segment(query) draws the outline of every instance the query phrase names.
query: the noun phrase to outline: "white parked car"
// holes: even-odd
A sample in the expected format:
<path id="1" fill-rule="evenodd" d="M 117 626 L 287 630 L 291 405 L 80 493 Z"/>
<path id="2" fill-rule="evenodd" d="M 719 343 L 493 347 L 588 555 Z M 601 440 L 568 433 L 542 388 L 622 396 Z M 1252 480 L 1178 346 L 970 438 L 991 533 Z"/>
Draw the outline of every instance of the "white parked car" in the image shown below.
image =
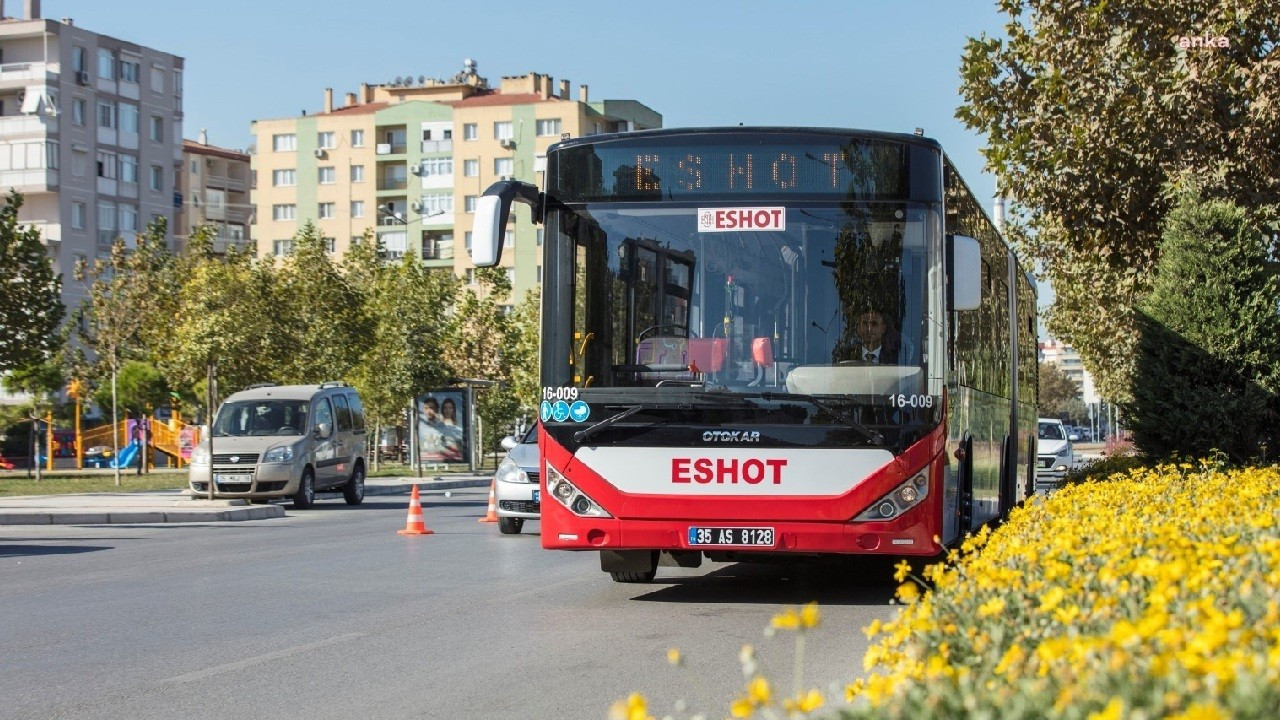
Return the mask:
<path id="1" fill-rule="evenodd" d="M 1038 433 L 1036 483 L 1038 488 L 1054 486 L 1064 478 L 1067 471 L 1074 467 L 1074 453 L 1072 443 L 1079 436 L 1067 432 L 1066 428 L 1060 420 L 1049 418 L 1038 418 Z"/>
<path id="2" fill-rule="evenodd" d="M 540 461 L 538 449 L 538 426 L 535 422 L 522 437 L 506 436 L 500 444 L 509 452 L 499 465 L 495 477 L 495 495 L 500 532 L 504 534 L 520 534 L 525 520 L 540 518 Z"/>

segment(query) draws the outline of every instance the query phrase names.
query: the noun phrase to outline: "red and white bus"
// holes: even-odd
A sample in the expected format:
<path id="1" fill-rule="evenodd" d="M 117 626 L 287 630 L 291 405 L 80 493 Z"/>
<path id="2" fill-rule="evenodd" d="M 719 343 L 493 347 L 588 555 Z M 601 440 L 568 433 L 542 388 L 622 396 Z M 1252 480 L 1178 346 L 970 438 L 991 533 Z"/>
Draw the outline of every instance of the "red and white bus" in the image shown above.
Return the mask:
<path id="1" fill-rule="evenodd" d="M 480 267 L 497 265 L 513 202 L 525 203 L 544 226 L 541 371 L 541 538 L 545 548 L 600 552 L 602 568 L 620 582 L 650 582 L 658 565 L 761 559 L 779 554 L 880 554 L 930 556 L 1007 511 L 1034 489 L 1036 424 L 1036 301 L 1034 284 L 935 141 L 920 136 L 847 130 L 738 128 L 628 132 L 564 140 L 548 149 L 544 189 L 519 181 L 496 182 L 477 203 L 472 258 Z"/>

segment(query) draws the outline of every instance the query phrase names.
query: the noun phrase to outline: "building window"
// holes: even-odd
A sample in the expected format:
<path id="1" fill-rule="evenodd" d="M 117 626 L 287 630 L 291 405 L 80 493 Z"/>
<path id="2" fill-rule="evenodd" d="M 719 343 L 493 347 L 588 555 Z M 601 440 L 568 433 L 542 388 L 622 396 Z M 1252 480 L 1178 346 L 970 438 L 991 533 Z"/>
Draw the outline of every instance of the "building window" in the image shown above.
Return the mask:
<path id="1" fill-rule="evenodd" d="M 351 146 L 354 147 L 364 147 L 364 129 L 353 129 L 350 134 Z"/>
<path id="2" fill-rule="evenodd" d="M 292 253 L 292 239 L 286 239 L 284 240 L 277 240 L 273 241 L 273 254 L 277 257 L 282 257 Z"/>
<path id="3" fill-rule="evenodd" d="M 289 152 L 296 151 L 296 134 L 279 134 L 273 135 L 273 144 L 272 142 L 273 151 L 282 152 Z"/>
<path id="4" fill-rule="evenodd" d="M 536 229 L 536 243 L 540 248 L 543 244 L 544 238 L 544 230 L 541 226 Z"/>
<path id="5" fill-rule="evenodd" d="M 352 201 L 350 208 L 351 218 L 363 218 L 365 214 L 364 208 L 365 206 L 364 201 Z"/>
<path id="6" fill-rule="evenodd" d="M 157 142 L 163 142 L 163 117 L 153 115 L 150 119 L 150 140 Z"/>
<path id="7" fill-rule="evenodd" d="M 199 163 L 198 159 L 192 158 L 190 165 L 190 170 L 193 175 L 199 175 Z"/>
<path id="8" fill-rule="evenodd" d="M 464 234 L 464 243 L 466 251 L 470 252 L 472 248 L 472 235 L 473 235 L 471 231 L 466 231 Z"/>
<path id="9" fill-rule="evenodd" d="M 475 123 L 468 123 L 463 125 L 464 137 L 464 141 L 473 141 L 478 139 L 478 125 Z"/>
<path id="10" fill-rule="evenodd" d="M 513 159 L 508 157 L 506 158 L 494 158 L 494 174 L 501 176 L 509 176 L 513 175 Z"/>
<path id="11" fill-rule="evenodd" d="M 272 185 L 276 187 L 285 187 L 296 186 L 296 169 L 279 169 L 272 172 Z"/>
<path id="12" fill-rule="evenodd" d="M 135 61 L 122 60 L 120 64 L 120 80 L 136 84 L 140 82 L 140 63 Z"/>
<path id="13" fill-rule="evenodd" d="M 138 106 L 128 103 L 119 103 L 119 113 L 120 129 L 125 132 L 135 135 L 139 133 L 139 110 Z"/>
<path id="14" fill-rule="evenodd" d="M 98 125 L 102 128 L 117 128 L 117 106 L 114 101 L 102 100 L 98 100 Z"/>
<path id="15" fill-rule="evenodd" d="M 151 69 L 150 88 L 153 92 L 162 93 L 164 90 L 164 85 L 165 73 L 164 68 L 153 65 Z"/>
<path id="16" fill-rule="evenodd" d="M 365 178 L 364 167 L 363 165 L 353 165 L 350 169 L 351 182 L 363 182 Z"/>
<path id="17" fill-rule="evenodd" d="M 98 49 L 98 77 L 104 79 L 115 79 L 115 57 L 113 52 L 107 49 Z"/>
<path id="18" fill-rule="evenodd" d="M 515 241 L 515 232 L 511 229 L 507 229 L 504 234 L 503 243 L 503 248 L 510 248 L 514 247 Z"/>
<path id="19" fill-rule="evenodd" d="M 513 123 L 509 121 L 502 121 L 498 122 L 494 122 L 494 139 L 511 139 L 514 137 L 513 130 Z"/>
<path id="20" fill-rule="evenodd" d="M 541 284 L 543 280 L 543 270 L 542 266 L 536 266 L 536 282 Z"/>
<path id="21" fill-rule="evenodd" d="M 127 235 L 125 236 L 136 234 L 138 230 L 138 208 L 133 205 L 123 204 L 119 206 L 120 216 L 120 222 L 119 226 L 121 233 Z"/>
<path id="22" fill-rule="evenodd" d="M 336 184 L 336 169 L 331 166 L 327 167 L 320 167 L 318 171 L 318 182 L 321 184 Z"/>
<path id="23" fill-rule="evenodd" d="M 555 119 L 541 119 L 536 121 L 536 132 L 537 136 L 559 136 L 561 133 L 561 120 L 557 118 Z"/>
<path id="24" fill-rule="evenodd" d="M 156 165 L 152 165 L 150 169 L 150 175 L 149 186 L 152 191 L 163 191 L 163 170 L 162 166 Z"/>
<path id="25" fill-rule="evenodd" d="M 86 104 L 84 99 L 80 98 L 74 98 L 72 106 L 72 118 L 73 124 L 80 126 L 84 126 L 85 122 Z"/>
<path id="26" fill-rule="evenodd" d="M 183 72 L 180 70 L 175 70 L 173 74 L 174 78 L 174 94 L 177 96 L 181 96 L 183 92 Z"/>
<path id="27" fill-rule="evenodd" d="M 427 158 L 422 161 L 420 165 L 422 176 L 426 177 L 431 176 L 451 176 L 453 173 L 453 162 L 452 158 Z"/>
<path id="28" fill-rule="evenodd" d="M 138 177 L 138 163 L 137 158 L 129 155 L 120 155 L 120 180 L 127 183 L 137 183 Z"/>
<path id="29" fill-rule="evenodd" d="M 448 193 L 435 193 L 421 196 L 422 210 L 422 214 L 425 216 L 449 213 L 453 212 L 453 195 Z"/>
<path id="30" fill-rule="evenodd" d="M 296 204 L 277 204 L 273 206 L 273 220 L 280 221 L 288 221 L 296 219 Z"/>
<path id="31" fill-rule="evenodd" d="M 336 148 L 335 132 L 319 132 L 317 135 L 317 146 L 321 149 L 332 149 Z"/>
<path id="32" fill-rule="evenodd" d="M 465 196 L 464 203 L 464 208 L 466 213 L 474 213 L 476 208 L 477 200 L 477 196 Z"/>
<path id="33" fill-rule="evenodd" d="M 476 273 L 475 268 L 467 268 L 465 273 L 466 281 L 467 285 L 476 285 Z"/>
<path id="34" fill-rule="evenodd" d="M 324 237 L 323 239 L 326 249 L 329 254 L 336 254 L 336 237 Z"/>
<path id="35" fill-rule="evenodd" d="M 102 245 L 111 245 L 117 236 L 117 208 L 114 202 L 99 200 L 97 204 L 98 243 Z"/>
<path id="36" fill-rule="evenodd" d="M 71 225 L 73 229 L 85 229 L 85 204 L 81 202 L 73 202 L 71 208 Z"/>
<path id="37" fill-rule="evenodd" d="M 515 268 L 507 268 L 506 273 L 509 283 L 514 287 L 516 280 Z M 508 305 L 504 305 L 503 315 L 509 315 L 512 308 Z"/>
<path id="38" fill-rule="evenodd" d="M 333 219 L 336 215 L 336 203 L 330 202 L 324 202 L 318 204 L 318 215 L 319 219 Z"/>
<path id="39" fill-rule="evenodd" d="M 86 71 L 86 55 L 85 48 L 78 46 L 73 46 L 72 61 L 72 70 L 78 73 Z"/>
<path id="40" fill-rule="evenodd" d="M 464 161 L 464 176 L 469 177 L 477 177 L 479 174 L 479 159 L 468 159 Z"/>
<path id="41" fill-rule="evenodd" d="M 97 176 L 102 178 L 111 179 L 117 178 L 117 166 L 118 160 L 116 154 L 108 151 L 98 151 L 97 156 Z"/>

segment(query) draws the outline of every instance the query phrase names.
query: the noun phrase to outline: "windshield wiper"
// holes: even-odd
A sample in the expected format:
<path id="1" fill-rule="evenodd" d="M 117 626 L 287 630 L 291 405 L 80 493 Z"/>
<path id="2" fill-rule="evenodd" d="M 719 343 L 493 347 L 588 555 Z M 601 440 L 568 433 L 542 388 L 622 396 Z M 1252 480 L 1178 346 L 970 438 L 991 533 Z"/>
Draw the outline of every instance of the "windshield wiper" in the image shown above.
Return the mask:
<path id="1" fill-rule="evenodd" d="M 603 420 L 576 432 L 573 437 L 576 443 L 582 444 L 584 440 L 597 432 L 610 426 L 645 408 L 645 405 L 632 405 L 617 413 Z"/>
<path id="2" fill-rule="evenodd" d="M 805 394 L 777 393 L 768 391 L 747 393 L 727 392 L 708 392 L 700 393 L 698 397 L 733 398 L 757 398 L 769 401 L 786 401 L 791 400 L 808 403 L 828 413 L 842 424 L 856 431 L 872 444 L 883 445 L 885 440 L 882 435 L 850 417 L 834 407 L 830 403 L 815 396 Z"/>

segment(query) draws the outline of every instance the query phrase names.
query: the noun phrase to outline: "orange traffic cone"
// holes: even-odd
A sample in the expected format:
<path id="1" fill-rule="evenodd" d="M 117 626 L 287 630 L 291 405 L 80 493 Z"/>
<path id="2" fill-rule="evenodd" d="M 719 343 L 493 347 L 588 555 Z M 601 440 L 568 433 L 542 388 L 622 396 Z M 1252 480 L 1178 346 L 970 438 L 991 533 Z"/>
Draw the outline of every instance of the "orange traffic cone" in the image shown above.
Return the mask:
<path id="1" fill-rule="evenodd" d="M 487 522 L 498 522 L 498 518 L 496 514 L 495 487 L 496 483 L 496 479 L 491 482 L 491 488 L 488 501 L 488 507 L 486 517 L 478 519 L 478 522 L 486 523 Z"/>
<path id="2" fill-rule="evenodd" d="M 424 522 L 422 509 L 419 496 L 419 490 L 417 485 L 415 484 L 412 489 L 406 526 L 403 530 L 398 531 L 398 534 L 405 535 L 419 535 L 434 534 L 434 532 L 426 527 Z"/>

